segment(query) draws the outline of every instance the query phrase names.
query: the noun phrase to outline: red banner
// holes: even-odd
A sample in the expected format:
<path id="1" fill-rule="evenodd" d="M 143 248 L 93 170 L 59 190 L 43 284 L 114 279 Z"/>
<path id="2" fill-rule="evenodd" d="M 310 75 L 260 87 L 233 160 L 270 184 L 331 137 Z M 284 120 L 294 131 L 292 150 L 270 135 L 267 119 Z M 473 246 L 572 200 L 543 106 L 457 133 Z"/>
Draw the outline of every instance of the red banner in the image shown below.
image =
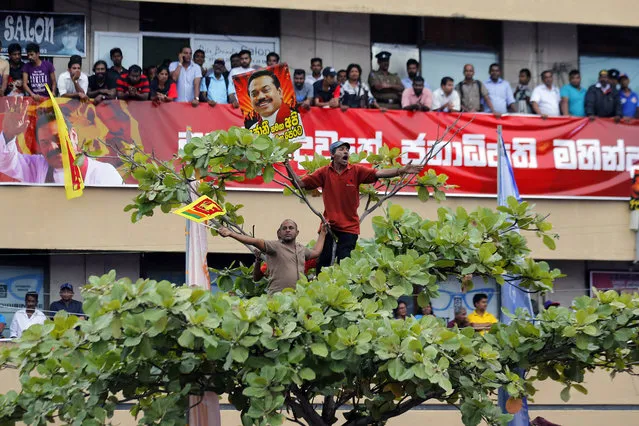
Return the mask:
<path id="1" fill-rule="evenodd" d="M 631 178 L 629 172 L 639 159 L 639 121 L 616 123 L 610 119 L 550 118 L 546 120 L 532 116 L 503 116 L 500 120 L 489 114 L 458 114 L 348 109 L 345 113 L 338 109 L 314 109 L 302 113 L 306 135 L 302 147 L 296 154 L 296 160 L 315 153 L 327 155 L 330 143 L 338 139 L 349 141 L 356 151 L 376 152 L 382 144 L 399 148 L 405 160 L 420 161 L 448 126 L 452 126 L 445 139 L 451 143 L 436 147 L 437 154 L 429 161 L 429 167 L 448 175 L 450 183 L 460 186 L 452 193 L 462 195 L 492 195 L 496 193 L 496 126 L 502 125 L 507 151 L 511 158 L 520 192 L 523 196 L 620 198 L 628 199 Z M 164 159 L 170 159 L 184 141 L 186 127 L 191 126 L 195 135 L 233 126 L 243 126 L 242 112 L 227 105 L 211 106 L 204 104 L 195 108 L 187 103 L 171 103 L 155 106 L 150 102 L 135 102 L 109 101 L 97 106 L 71 101 L 60 100 L 61 108 L 75 130 L 78 142 L 85 143 L 103 157 L 98 163 L 109 163 L 117 169 L 122 165 L 108 147 L 135 142 Z M 29 125 L 11 142 L 0 136 L 0 175 L 1 181 L 31 184 L 45 184 L 45 176 L 56 175 L 49 160 L 40 154 L 50 142 L 45 136 L 52 133 L 40 129 L 48 123 L 39 108 L 31 107 L 28 113 Z M 93 169 L 94 182 L 87 178 L 86 186 L 113 185 L 110 179 L 100 178 L 100 173 L 111 174 L 110 170 L 101 166 Z M 250 181 L 240 186 L 253 189 L 278 188 Z M 6 113 L 6 105 L 2 101 L 0 125 L 6 126 L 4 116 L 15 116 L 16 112 Z M 30 170 L 35 163 L 40 170 Z M 36 140 L 36 123 L 40 140 Z M 16 125 L 9 125 L 14 133 Z"/>

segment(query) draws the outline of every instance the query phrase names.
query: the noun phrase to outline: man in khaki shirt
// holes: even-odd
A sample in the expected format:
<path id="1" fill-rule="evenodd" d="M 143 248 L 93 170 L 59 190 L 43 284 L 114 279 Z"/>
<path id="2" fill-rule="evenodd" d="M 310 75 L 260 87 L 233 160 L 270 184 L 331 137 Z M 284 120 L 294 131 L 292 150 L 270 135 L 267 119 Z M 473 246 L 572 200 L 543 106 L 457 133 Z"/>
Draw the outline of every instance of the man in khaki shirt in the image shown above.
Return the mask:
<path id="1" fill-rule="evenodd" d="M 379 104 L 380 108 L 395 109 L 401 109 L 401 99 L 404 86 L 399 76 L 389 72 L 389 67 L 391 52 L 383 51 L 376 55 L 379 65 L 379 69 L 370 73 L 368 81 L 372 94 Z"/>
<path id="2" fill-rule="evenodd" d="M 304 265 L 306 260 L 317 258 L 321 254 L 324 244 L 326 232 L 323 226 L 313 250 L 310 250 L 296 241 L 299 231 L 297 225 L 294 221 L 288 219 L 282 222 L 277 232 L 278 240 L 267 241 L 234 232 L 222 226 L 218 230 L 219 235 L 225 238 L 230 237 L 245 244 L 253 246 L 265 253 L 268 266 L 270 283 L 268 289 L 269 295 L 287 288 L 295 288 L 297 282 L 304 273 Z"/>

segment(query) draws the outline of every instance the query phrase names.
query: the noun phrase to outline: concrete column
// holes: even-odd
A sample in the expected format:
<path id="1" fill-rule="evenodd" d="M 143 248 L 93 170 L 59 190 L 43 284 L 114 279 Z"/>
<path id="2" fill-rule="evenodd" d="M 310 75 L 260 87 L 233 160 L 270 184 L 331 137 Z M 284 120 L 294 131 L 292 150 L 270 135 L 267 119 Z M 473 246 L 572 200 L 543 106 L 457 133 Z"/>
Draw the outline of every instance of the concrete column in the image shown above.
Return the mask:
<path id="1" fill-rule="evenodd" d="M 502 57 L 504 70 L 504 78 L 513 85 L 517 85 L 519 70 L 526 67 L 531 71 L 534 85 L 540 83 L 540 74 L 543 70 L 550 69 L 555 72 L 555 80 L 559 86 L 567 82 L 567 75 L 570 70 L 578 67 L 577 25 L 567 24 L 553 24 L 504 21 L 502 26 L 503 32 L 503 44 Z"/>
<path id="2" fill-rule="evenodd" d="M 55 0 L 54 5 L 54 11 L 61 13 L 83 13 L 86 15 L 87 35 L 87 55 L 85 59 L 84 57 L 82 71 L 90 75 L 92 73 L 93 47 L 94 38 L 92 34 L 96 31 L 131 32 L 139 32 L 140 28 L 139 21 L 139 3 L 126 1 L 90 0 L 84 2 L 80 5 L 77 0 Z M 59 74 L 67 69 L 68 58 L 54 58 L 54 65 L 56 68 L 56 74 Z"/>
<path id="3" fill-rule="evenodd" d="M 337 69 L 344 68 L 351 63 L 359 63 L 363 70 L 363 75 L 367 75 L 370 70 L 370 19 L 368 14 L 301 11 L 297 10 L 281 10 L 281 35 L 280 48 L 282 56 L 282 60 L 287 62 L 291 68 L 302 68 L 309 72 L 310 62 L 311 57 L 321 57 L 325 66 L 332 66 Z"/>

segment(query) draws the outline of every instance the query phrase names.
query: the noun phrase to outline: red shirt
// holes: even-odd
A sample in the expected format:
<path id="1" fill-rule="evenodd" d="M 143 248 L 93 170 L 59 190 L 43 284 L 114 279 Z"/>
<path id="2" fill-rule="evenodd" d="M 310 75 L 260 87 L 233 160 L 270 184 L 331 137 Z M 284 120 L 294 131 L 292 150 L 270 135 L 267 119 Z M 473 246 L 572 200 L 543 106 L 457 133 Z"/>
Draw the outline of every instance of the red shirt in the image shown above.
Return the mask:
<path id="1" fill-rule="evenodd" d="M 332 164 L 322 167 L 312 174 L 301 178 L 307 190 L 322 187 L 322 195 L 325 208 L 324 215 L 333 230 L 359 235 L 360 231 L 359 216 L 357 211 L 359 204 L 359 185 L 373 183 L 377 181 L 375 169 L 358 165 L 349 165 L 341 174 L 336 171 Z"/>
<path id="2" fill-rule="evenodd" d="M 128 78 L 128 73 L 124 73 L 126 74 L 121 74 L 117 81 L 117 92 L 125 92 L 129 90 L 129 87 L 136 87 L 138 94 L 144 94 L 150 92 L 150 86 L 148 78 L 143 74 L 141 74 L 140 79 L 137 84 L 131 84 Z"/>

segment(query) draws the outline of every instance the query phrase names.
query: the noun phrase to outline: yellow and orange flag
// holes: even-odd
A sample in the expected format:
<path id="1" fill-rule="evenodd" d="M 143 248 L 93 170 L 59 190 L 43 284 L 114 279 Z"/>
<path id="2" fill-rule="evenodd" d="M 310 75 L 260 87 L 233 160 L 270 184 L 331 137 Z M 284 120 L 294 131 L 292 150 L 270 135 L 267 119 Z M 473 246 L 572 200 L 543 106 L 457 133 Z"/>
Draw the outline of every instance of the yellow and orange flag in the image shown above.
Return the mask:
<path id="1" fill-rule="evenodd" d="M 80 167 L 75 164 L 75 150 L 71 142 L 69 130 L 61 110 L 47 84 L 46 89 L 49 95 L 54 111 L 56 119 L 62 159 L 64 175 L 64 186 L 67 199 L 71 199 L 79 197 L 83 195 L 84 183 Z"/>
<path id="2" fill-rule="evenodd" d="M 175 210 L 173 213 L 184 217 L 194 222 L 201 223 L 220 215 L 226 214 L 224 208 L 218 204 L 208 196 L 202 196 L 190 204 L 181 208 Z"/>

